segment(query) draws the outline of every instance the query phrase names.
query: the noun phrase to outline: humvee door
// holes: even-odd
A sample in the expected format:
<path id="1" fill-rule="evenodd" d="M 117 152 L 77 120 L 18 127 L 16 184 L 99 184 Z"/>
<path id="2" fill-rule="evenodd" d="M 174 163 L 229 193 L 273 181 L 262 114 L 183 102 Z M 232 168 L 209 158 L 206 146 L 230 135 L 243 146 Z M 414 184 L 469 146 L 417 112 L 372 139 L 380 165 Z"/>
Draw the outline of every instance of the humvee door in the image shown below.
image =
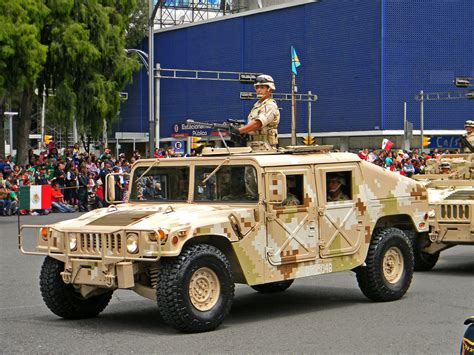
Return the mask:
<path id="1" fill-rule="evenodd" d="M 314 178 L 310 166 L 302 166 L 291 169 L 279 168 L 266 168 L 265 175 L 267 189 L 266 193 L 267 207 L 267 241 L 266 256 L 271 265 L 288 264 L 317 259 L 317 249 L 316 202 L 316 194 Z"/>
<path id="2" fill-rule="evenodd" d="M 364 241 L 366 221 L 366 207 L 361 199 L 356 197 L 359 190 L 358 185 L 362 183 L 361 173 L 357 164 L 340 164 L 336 166 L 315 167 L 315 173 L 318 183 L 318 194 L 320 198 L 318 202 L 318 219 L 320 238 L 320 258 L 326 258 L 345 255 L 350 255 L 356 252 Z M 341 185 L 339 191 L 334 191 L 334 185 L 332 185 L 333 191 L 330 191 L 329 180 L 341 181 Z"/>

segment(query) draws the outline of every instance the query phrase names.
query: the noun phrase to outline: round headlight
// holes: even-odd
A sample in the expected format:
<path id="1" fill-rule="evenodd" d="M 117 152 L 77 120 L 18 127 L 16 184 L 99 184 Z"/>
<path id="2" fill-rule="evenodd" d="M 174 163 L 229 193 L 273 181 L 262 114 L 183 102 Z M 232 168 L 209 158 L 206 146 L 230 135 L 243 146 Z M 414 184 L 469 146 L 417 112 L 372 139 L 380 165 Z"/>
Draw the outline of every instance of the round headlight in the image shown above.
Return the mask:
<path id="1" fill-rule="evenodd" d="M 139 243 L 139 236 L 135 233 L 130 233 L 128 234 L 127 235 L 127 249 L 128 253 L 133 254 L 137 253 L 139 248 L 138 241 Z"/>
<path id="2" fill-rule="evenodd" d="M 77 248 L 77 239 L 76 235 L 70 235 L 69 240 L 69 247 L 71 251 L 75 251 Z"/>

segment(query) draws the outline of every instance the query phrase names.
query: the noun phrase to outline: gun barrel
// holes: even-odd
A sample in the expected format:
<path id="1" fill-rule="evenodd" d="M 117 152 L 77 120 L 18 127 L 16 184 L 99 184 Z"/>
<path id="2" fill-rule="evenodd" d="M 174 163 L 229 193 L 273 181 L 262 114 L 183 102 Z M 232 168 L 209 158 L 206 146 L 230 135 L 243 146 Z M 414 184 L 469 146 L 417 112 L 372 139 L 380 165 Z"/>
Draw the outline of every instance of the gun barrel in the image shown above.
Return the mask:
<path id="1" fill-rule="evenodd" d="M 214 129 L 220 129 L 229 130 L 229 124 L 225 123 L 219 123 L 205 122 L 197 121 L 190 119 L 186 120 L 186 123 L 189 124 L 202 125 L 200 126 L 208 127 Z"/>
<path id="2" fill-rule="evenodd" d="M 231 119 L 229 119 L 226 121 L 232 124 L 244 125 L 245 123 L 245 121 L 243 120 Z"/>

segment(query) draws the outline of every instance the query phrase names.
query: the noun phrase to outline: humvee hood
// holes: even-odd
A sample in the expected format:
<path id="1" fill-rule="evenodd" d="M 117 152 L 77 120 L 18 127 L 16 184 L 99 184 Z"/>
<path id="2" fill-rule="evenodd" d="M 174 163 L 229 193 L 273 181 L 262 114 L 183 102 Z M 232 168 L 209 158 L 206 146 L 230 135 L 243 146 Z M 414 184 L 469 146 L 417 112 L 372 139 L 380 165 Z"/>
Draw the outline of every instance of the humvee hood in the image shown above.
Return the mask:
<path id="1" fill-rule="evenodd" d="M 218 222 L 218 220 L 227 220 L 230 214 L 240 216 L 249 215 L 253 208 L 249 207 L 244 207 L 240 208 L 233 205 L 232 207 L 227 205 L 219 206 L 191 205 L 179 205 L 145 206 L 130 204 L 125 204 L 114 208 L 105 208 L 88 213 L 76 219 L 61 222 L 57 225 L 67 229 L 70 227 L 87 229 L 101 227 L 137 229 L 143 230 L 160 228 L 169 229 L 179 226 L 191 225 L 197 227 Z"/>

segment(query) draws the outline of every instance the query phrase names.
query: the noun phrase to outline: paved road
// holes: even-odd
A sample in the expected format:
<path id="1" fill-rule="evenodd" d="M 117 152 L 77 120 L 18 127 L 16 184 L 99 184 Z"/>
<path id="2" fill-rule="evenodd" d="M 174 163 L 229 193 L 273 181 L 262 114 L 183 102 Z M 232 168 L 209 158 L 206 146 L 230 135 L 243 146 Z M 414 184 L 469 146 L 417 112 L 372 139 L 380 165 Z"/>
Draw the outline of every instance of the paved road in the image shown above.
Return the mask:
<path id="1" fill-rule="evenodd" d="M 201 334 L 181 334 L 168 327 L 161 319 L 153 302 L 126 291 L 116 292 L 108 308 L 98 318 L 75 321 L 65 321 L 52 314 L 42 302 L 38 284 L 38 278 L 42 257 L 20 255 L 17 249 L 16 217 L 0 217 L 0 353 L 6 353 L 128 353 L 224 353 L 316 353 L 320 354 L 365 353 L 426 353 L 455 354 L 459 352 L 460 337 L 464 331 L 463 319 L 474 312 L 474 247 L 457 247 L 443 253 L 434 271 L 416 274 L 410 290 L 402 300 L 389 303 L 374 303 L 367 300 L 359 290 L 353 273 L 349 272 L 297 280 L 288 291 L 275 295 L 258 294 L 248 287 L 239 285 L 231 313 L 222 326 L 213 332 Z M 49 216 L 25 217 L 22 222 L 30 224 L 44 223 L 71 217 L 71 215 L 54 214 Z"/>

